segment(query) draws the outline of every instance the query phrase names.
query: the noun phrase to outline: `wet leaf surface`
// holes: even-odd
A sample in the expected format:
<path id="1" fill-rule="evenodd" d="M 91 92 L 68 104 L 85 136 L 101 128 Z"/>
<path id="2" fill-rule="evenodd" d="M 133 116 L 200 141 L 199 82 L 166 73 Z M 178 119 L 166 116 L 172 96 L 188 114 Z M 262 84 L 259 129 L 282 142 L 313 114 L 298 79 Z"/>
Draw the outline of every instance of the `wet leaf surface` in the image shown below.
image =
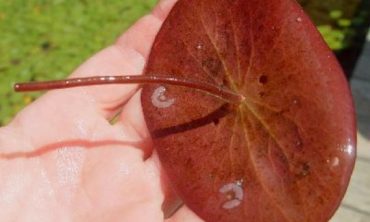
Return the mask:
<path id="1" fill-rule="evenodd" d="M 142 93 L 142 100 L 145 118 L 149 129 L 152 133 L 154 145 L 160 156 L 161 161 L 180 196 L 191 209 L 207 221 L 327 221 L 335 211 L 346 189 L 353 166 L 355 154 L 355 129 L 351 96 L 344 76 L 338 64 L 316 30 L 296 2 L 288 0 L 180 0 L 172 10 L 155 40 L 146 69 L 146 74 L 170 74 L 224 86 L 245 96 L 246 100 L 240 105 L 228 104 L 217 98 L 189 88 L 155 85 L 145 86 Z M 156 95 L 159 88 L 162 92 Z"/>

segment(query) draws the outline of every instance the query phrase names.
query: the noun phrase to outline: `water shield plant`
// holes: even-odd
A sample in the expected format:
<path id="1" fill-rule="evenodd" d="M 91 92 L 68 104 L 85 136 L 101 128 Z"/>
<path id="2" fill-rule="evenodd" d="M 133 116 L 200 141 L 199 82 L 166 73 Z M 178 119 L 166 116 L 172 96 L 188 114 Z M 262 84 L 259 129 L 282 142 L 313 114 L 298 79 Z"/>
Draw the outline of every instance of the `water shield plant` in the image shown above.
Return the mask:
<path id="1" fill-rule="evenodd" d="M 48 89 L 98 84 L 139 83 L 143 85 L 141 98 L 145 119 L 161 161 L 177 192 L 184 202 L 205 221 L 328 221 L 337 208 L 347 188 L 355 160 L 355 135 L 354 114 L 350 92 L 344 75 L 338 63 L 312 23 L 297 3 L 291 0 L 179 0 L 170 13 L 157 36 L 143 76 L 102 77 L 35 83 L 17 84 L 15 88 L 20 91 Z"/>

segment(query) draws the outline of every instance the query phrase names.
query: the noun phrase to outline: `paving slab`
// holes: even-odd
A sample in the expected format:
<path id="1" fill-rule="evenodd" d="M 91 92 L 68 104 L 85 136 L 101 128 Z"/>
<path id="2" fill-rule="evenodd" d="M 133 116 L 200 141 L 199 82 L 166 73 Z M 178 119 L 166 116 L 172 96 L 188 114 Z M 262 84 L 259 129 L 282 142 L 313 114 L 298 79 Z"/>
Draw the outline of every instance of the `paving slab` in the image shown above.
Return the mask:
<path id="1" fill-rule="evenodd" d="M 365 46 L 361 56 L 357 63 L 353 77 L 350 84 L 356 107 L 358 131 L 357 136 L 357 158 L 355 167 L 348 190 L 340 207 L 330 222 L 370 222 L 370 32 L 369 32 L 366 45 Z"/>

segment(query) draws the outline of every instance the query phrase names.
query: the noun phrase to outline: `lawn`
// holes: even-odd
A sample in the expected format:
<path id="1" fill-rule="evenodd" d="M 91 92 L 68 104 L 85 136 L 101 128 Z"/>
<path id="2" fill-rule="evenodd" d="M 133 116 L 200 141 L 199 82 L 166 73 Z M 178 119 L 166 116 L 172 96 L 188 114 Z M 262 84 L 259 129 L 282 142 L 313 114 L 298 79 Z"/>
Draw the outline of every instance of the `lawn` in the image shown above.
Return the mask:
<path id="1" fill-rule="evenodd" d="M 15 113 L 39 95 L 38 93 L 17 94 L 12 91 L 13 82 L 20 81 L 55 79 L 63 78 L 87 58 L 112 42 L 136 20 L 151 9 L 156 1 L 152 0 L 113 0 L 109 1 L 99 0 L 92 1 L 82 0 L 16 0 L 10 1 L 0 0 L 0 125 L 7 123 Z"/>
<path id="2" fill-rule="evenodd" d="M 83 0 L 16 0 L 10 1 L 0 0 L 0 125 L 7 124 L 15 113 L 34 100 L 40 93 L 17 94 L 12 91 L 12 85 L 18 81 L 61 79 L 65 77 L 87 58 L 112 42 L 136 20 L 152 8 L 157 0 L 113 0 L 109 1 L 97 0 L 93 1 Z M 350 46 L 347 37 L 354 32 L 350 28 L 352 22 L 351 18 L 360 0 L 332 0 L 328 1 L 314 0 L 299 0 L 311 15 L 330 46 L 337 51 Z"/>

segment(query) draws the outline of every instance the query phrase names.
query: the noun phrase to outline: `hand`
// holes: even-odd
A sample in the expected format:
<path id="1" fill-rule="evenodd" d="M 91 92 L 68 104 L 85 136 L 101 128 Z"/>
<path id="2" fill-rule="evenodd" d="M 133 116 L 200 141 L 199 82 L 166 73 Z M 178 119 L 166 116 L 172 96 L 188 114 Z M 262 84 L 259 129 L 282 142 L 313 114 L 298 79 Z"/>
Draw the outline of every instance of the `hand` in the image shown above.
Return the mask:
<path id="1" fill-rule="evenodd" d="M 176 207 L 178 201 L 173 193 L 150 142 L 150 136 L 147 130 L 141 109 L 140 94 L 136 85 L 123 85 L 119 86 L 97 86 L 50 91 L 20 112 L 9 125 L 0 129 L 0 221 L 125 221 L 129 222 L 184 221 L 188 222 L 202 221 L 184 205 L 168 219 L 164 219 L 164 214 L 170 213 L 171 208 Z M 143 17 L 135 25 L 119 38 L 116 44 L 103 50 L 91 58 L 73 73 L 73 77 L 104 75 L 141 74 L 155 36 L 176 0 L 162 0 L 150 15 Z M 113 123 L 111 121 L 119 111 L 120 113 Z M 166 203 L 162 211 L 162 204 L 166 198 Z"/>

